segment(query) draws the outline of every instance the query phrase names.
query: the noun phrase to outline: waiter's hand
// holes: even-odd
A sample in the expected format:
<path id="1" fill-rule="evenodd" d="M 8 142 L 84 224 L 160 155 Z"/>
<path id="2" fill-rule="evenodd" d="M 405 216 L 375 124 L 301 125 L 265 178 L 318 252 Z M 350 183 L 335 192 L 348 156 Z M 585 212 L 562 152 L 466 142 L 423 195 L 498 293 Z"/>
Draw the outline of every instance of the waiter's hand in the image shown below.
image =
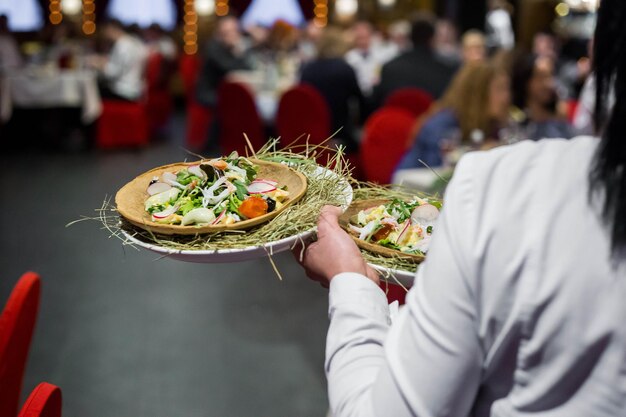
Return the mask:
<path id="1" fill-rule="evenodd" d="M 342 212 L 340 208 L 333 206 L 324 206 L 318 220 L 318 240 L 310 244 L 305 248 L 301 246 L 294 249 L 294 255 L 296 259 L 304 268 L 311 279 L 318 281 L 326 288 L 329 284 L 331 279 L 338 274 L 345 272 L 352 272 L 361 274 L 379 284 L 378 273 L 365 262 L 356 244 L 344 230 L 339 226 L 338 219 Z"/>

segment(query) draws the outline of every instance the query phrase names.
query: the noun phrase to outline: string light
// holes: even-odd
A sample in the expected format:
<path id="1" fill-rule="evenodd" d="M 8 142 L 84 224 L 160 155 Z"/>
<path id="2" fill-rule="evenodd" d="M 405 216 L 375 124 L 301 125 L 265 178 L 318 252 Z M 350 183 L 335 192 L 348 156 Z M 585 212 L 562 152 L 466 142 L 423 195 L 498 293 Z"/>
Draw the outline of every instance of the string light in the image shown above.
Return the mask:
<path id="1" fill-rule="evenodd" d="M 197 45 L 198 38 L 197 34 L 198 28 L 198 18 L 195 6 L 194 5 L 194 0 L 185 0 L 183 9 L 184 13 L 183 21 L 184 23 L 183 29 L 184 33 L 183 38 L 184 43 L 183 50 L 188 55 L 193 55 L 197 53 L 198 49 L 198 43 Z"/>
<path id="2" fill-rule="evenodd" d="M 219 0 L 218 2 L 217 0 L 215 12 L 217 16 L 226 16 L 229 12 L 229 0 Z"/>
<path id="3" fill-rule="evenodd" d="M 91 35 L 95 33 L 96 29 L 95 18 L 95 11 L 96 9 L 94 0 L 82 0 L 82 22 L 83 20 L 82 27 L 83 33 L 87 35 Z"/>
<path id="4" fill-rule="evenodd" d="M 63 18 L 61 10 L 61 4 L 60 0 L 50 0 L 49 3 L 49 12 L 50 10 L 49 19 L 50 23 L 54 25 L 60 24 Z"/>
<path id="5" fill-rule="evenodd" d="M 314 0 L 314 24 L 319 27 L 325 27 L 328 22 L 328 0 Z"/>

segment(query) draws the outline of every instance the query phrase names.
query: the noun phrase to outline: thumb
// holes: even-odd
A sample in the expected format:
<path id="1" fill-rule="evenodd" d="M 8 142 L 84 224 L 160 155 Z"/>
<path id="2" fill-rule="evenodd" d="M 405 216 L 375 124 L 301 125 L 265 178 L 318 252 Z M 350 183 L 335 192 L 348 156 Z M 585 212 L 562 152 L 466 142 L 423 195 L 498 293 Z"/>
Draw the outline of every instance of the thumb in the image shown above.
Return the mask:
<path id="1" fill-rule="evenodd" d="M 318 233 L 323 234 L 328 231 L 339 228 L 339 217 L 342 213 L 342 211 L 339 207 L 327 205 L 322 208 L 318 221 Z"/>

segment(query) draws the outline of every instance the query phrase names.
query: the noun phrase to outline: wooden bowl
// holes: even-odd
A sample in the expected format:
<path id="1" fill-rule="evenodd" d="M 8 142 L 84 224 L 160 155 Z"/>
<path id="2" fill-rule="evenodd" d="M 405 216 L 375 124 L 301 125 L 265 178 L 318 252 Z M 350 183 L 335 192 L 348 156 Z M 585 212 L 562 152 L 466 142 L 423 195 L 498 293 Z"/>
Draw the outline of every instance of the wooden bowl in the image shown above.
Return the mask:
<path id="1" fill-rule="evenodd" d="M 144 208 L 145 200 L 149 197 L 147 189 L 153 177 L 158 176 L 165 172 L 175 172 L 192 165 L 197 165 L 199 162 L 178 163 L 162 166 L 151 170 L 139 176 L 120 189 L 116 195 L 115 200 L 118 212 L 128 221 L 138 227 L 155 233 L 169 235 L 192 235 L 210 233 L 228 230 L 245 230 L 269 221 L 292 204 L 300 200 L 306 192 L 307 186 L 307 180 L 304 175 L 284 165 L 277 163 L 251 159 L 252 163 L 258 167 L 258 177 L 278 181 L 278 187 L 286 186 L 290 194 L 282 207 L 262 216 L 228 225 L 192 225 L 186 226 L 155 223 L 151 220 L 151 216 Z"/>
<path id="2" fill-rule="evenodd" d="M 344 213 L 340 216 L 339 221 L 340 225 L 347 231 L 359 247 L 370 252 L 387 257 L 392 257 L 410 260 L 419 263 L 421 262 L 426 258 L 422 255 L 409 254 L 400 251 L 362 240 L 352 234 L 348 226 L 350 223 L 350 218 L 361 211 L 372 207 L 376 207 L 390 202 L 390 200 L 379 199 L 377 200 L 358 200 L 353 202 Z"/>

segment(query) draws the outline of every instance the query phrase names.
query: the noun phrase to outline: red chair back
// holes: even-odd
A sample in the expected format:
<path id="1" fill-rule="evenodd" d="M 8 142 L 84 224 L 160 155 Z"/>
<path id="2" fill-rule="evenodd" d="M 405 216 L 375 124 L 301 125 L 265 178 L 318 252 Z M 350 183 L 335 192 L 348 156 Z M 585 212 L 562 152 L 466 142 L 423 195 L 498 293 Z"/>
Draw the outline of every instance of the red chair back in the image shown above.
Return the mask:
<path id="1" fill-rule="evenodd" d="M 62 396 L 61 391 L 57 386 L 44 382 L 38 385 L 32 392 L 22 408 L 18 417 L 61 417 L 62 409 Z"/>
<path id="2" fill-rule="evenodd" d="M 159 88 L 159 82 L 161 78 L 161 74 L 163 62 L 163 56 L 158 53 L 151 53 L 147 60 L 145 73 L 148 92 Z"/>
<path id="3" fill-rule="evenodd" d="M 36 273 L 27 272 L 19 279 L 10 296 L 0 317 L 0 416 L 8 416 L 12 417 L 17 415 L 20 395 L 24 371 L 32 336 L 36 321 L 40 297 L 40 278 Z"/>
<path id="4" fill-rule="evenodd" d="M 306 85 L 298 85 L 285 92 L 279 102 L 276 119 L 276 127 L 283 146 L 296 145 L 318 145 L 325 141 L 331 134 L 331 118 L 330 111 L 323 97 L 314 87 Z"/>
<path id="5" fill-rule="evenodd" d="M 370 181 L 385 184 L 390 182 L 394 169 L 408 148 L 416 118 L 406 110 L 394 108 L 382 108 L 371 115 L 366 122 L 360 152 L 360 160 L 366 179 Z"/>
<path id="6" fill-rule="evenodd" d="M 219 126 L 219 144 L 224 155 L 228 155 L 231 151 L 236 151 L 241 155 L 251 154 L 244 136 L 246 134 L 255 151 L 261 148 L 265 141 L 263 137 L 264 128 L 258 113 L 254 99 L 252 94 L 246 86 L 239 83 L 229 82 L 223 82 L 218 89 L 217 100 L 217 115 Z"/>
<path id="7" fill-rule="evenodd" d="M 182 54 L 179 61 L 179 71 L 183 84 L 185 94 L 188 99 L 194 97 L 196 81 L 200 70 L 201 62 L 197 55 L 192 55 Z"/>
<path id="8" fill-rule="evenodd" d="M 389 95 L 385 101 L 384 107 L 398 108 L 407 110 L 417 118 L 423 114 L 429 109 L 433 102 L 433 97 L 428 93 L 418 88 L 408 87 L 399 89 Z"/>
<path id="9" fill-rule="evenodd" d="M 109 149 L 129 147 L 139 148 L 147 145 L 150 139 L 148 111 L 146 103 L 142 102 L 129 102 L 118 100 L 103 100 L 103 110 L 96 127 L 96 143 L 99 149 Z"/>

